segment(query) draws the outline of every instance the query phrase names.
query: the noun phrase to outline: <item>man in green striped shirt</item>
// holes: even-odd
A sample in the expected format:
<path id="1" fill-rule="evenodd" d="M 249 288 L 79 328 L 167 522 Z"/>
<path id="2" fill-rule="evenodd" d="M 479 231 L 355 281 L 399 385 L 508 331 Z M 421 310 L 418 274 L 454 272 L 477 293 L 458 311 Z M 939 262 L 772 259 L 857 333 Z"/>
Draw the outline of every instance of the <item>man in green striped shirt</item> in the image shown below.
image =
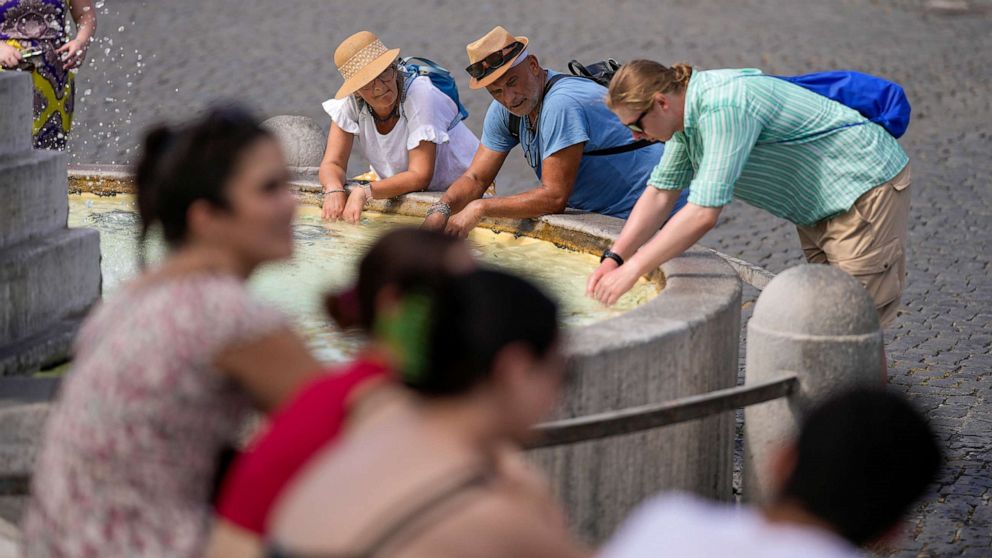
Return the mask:
<path id="1" fill-rule="evenodd" d="M 670 68 L 643 59 L 626 64 L 611 82 L 607 104 L 636 135 L 667 142 L 665 152 L 649 180 L 649 186 L 636 204 L 618 240 L 588 282 L 589 294 L 608 305 L 614 303 L 639 277 L 686 250 L 716 224 L 721 209 L 735 197 L 796 224 L 807 260 L 835 265 L 861 281 L 873 297 L 884 326 L 892 323 L 904 284 L 910 176 L 907 155 L 889 133 L 854 110 L 801 87 L 751 69 L 696 71 L 682 64 Z M 687 206 L 657 230 L 681 189 L 690 188 Z"/>

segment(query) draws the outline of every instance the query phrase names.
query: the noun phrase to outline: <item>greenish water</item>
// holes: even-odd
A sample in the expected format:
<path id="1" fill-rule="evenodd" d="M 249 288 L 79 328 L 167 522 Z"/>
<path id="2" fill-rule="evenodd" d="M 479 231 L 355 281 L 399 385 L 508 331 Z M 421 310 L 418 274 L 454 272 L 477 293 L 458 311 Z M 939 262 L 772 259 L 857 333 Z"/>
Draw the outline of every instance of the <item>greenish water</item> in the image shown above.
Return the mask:
<path id="1" fill-rule="evenodd" d="M 329 290 L 344 288 L 354 280 L 357 262 L 366 249 L 385 231 L 398 225 L 419 225 L 420 219 L 367 212 L 359 226 L 321 221 L 317 207 L 301 206 L 295 229 L 296 249 L 293 259 L 264 267 L 251 279 L 250 287 L 259 297 L 272 303 L 291 316 L 320 359 L 328 361 L 343 361 L 362 343 L 360 336 L 335 329 L 323 316 L 320 296 Z M 561 301 L 565 325 L 575 326 L 614 316 L 632 308 L 657 294 L 656 285 L 642 281 L 613 308 L 607 308 L 584 296 L 585 281 L 599 263 L 595 256 L 560 249 L 548 242 L 477 229 L 470 237 L 475 254 L 482 261 L 530 278 L 555 295 Z M 100 230 L 104 296 L 111 297 L 121 283 L 137 274 L 137 219 L 133 196 L 101 197 L 89 194 L 69 196 L 69 225 L 73 227 L 90 227 Z"/>

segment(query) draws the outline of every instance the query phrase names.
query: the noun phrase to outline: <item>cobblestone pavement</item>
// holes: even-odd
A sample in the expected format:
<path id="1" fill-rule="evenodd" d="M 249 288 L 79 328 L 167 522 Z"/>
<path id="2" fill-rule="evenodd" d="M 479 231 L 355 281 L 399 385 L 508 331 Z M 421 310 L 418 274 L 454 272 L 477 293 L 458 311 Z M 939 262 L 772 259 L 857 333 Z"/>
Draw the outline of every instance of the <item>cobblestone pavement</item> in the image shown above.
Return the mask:
<path id="1" fill-rule="evenodd" d="M 185 116 L 216 98 L 242 98 L 265 114 L 305 114 L 327 124 L 319 106 L 341 83 L 330 62 L 334 46 L 350 33 L 367 27 L 408 54 L 426 55 L 455 70 L 465 66 L 464 45 L 498 23 L 531 38 L 534 51 L 548 66 L 561 69 L 571 57 L 590 62 L 610 56 L 623 60 L 646 57 L 707 67 L 757 67 L 780 74 L 849 67 L 884 75 L 905 84 L 914 106 L 914 121 L 902 143 L 913 159 L 910 277 L 899 321 L 887 334 L 892 383 L 927 411 L 947 448 L 948 462 L 939 483 L 889 552 L 901 556 L 992 556 L 992 353 L 992 278 L 992 173 L 990 129 L 992 114 L 992 2 L 952 0 L 742 0 L 592 1 L 553 2 L 428 0 L 417 2 L 298 0 L 175 0 L 165 3 L 119 0 L 100 5 L 100 39 L 79 79 L 77 123 L 71 147 L 75 163 L 129 163 L 135 152 L 136 132 L 151 121 Z M 735 203 L 703 243 L 777 272 L 802 261 L 793 227 L 760 211 Z M 468 124 L 478 133 L 488 96 L 467 89 L 464 73 L 456 71 L 463 97 L 473 114 Z M 534 183 L 520 157 L 516 156 L 498 182 L 503 192 Z"/>

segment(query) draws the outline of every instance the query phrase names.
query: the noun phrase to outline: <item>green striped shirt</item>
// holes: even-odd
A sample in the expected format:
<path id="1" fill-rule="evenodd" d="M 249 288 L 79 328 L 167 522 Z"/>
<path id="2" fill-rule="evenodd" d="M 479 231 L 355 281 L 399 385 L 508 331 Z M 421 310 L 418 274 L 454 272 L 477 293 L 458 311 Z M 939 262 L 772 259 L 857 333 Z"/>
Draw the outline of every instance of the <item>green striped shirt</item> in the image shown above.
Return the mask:
<path id="1" fill-rule="evenodd" d="M 870 122 L 853 109 L 785 81 L 764 75 L 757 69 L 694 71 L 685 94 L 684 131 L 678 132 L 666 143 L 664 153 L 647 184 L 662 189 L 690 189 L 689 202 L 700 206 L 722 207 L 735 197 L 796 224 L 809 225 L 848 210 L 863 193 L 893 178 L 909 161 L 897 141 L 880 126 Z"/>

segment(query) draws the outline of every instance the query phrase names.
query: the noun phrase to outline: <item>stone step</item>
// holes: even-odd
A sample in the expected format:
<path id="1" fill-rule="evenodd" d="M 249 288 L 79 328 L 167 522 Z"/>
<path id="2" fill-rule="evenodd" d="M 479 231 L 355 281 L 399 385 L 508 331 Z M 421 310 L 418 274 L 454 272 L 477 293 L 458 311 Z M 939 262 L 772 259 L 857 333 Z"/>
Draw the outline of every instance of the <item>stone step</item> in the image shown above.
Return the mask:
<path id="1" fill-rule="evenodd" d="M 66 227 L 68 214 L 67 183 L 67 156 L 63 153 L 46 150 L 32 150 L 18 156 L 0 158 L 0 249 L 20 243 L 32 237 L 44 236 Z"/>
<path id="2" fill-rule="evenodd" d="M 100 297 L 101 288 L 99 232 L 91 229 L 65 229 L 57 233 L 18 244 L 0 251 L 0 309 L 0 348 L 34 336 L 65 320 L 83 315 Z"/>
<path id="3" fill-rule="evenodd" d="M 47 402 L 55 398 L 63 377 L 55 375 L 46 375 L 44 376 L 16 376 L 0 377 L 0 409 L 12 407 L 29 403 Z"/>
<path id="4" fill-rule="evenodd" d="M 0 447 L 0 495 L 20 495 L 28 493 L 30 479 L 42 438 L 45 424 L 51 404 L 47 403 L 33 403 L 0 409 Z"/>
<path id="5" fill-rule="evenodd" d="M 84 316 L 77 316 L 54 323 L 46 323 L 43 330 L 29 337 L 19 339 L 5 345 L 0 345 L 0 378 L 18 374 L 29 374 L 64 362 L 69 358 L 73 341 Z M 7 403 L 0 397 L 0 407 Z M 0 386 L 0 395 L 4 388 Z"/>
<path id="6" fill-rule="evenodd" d="M 33 97 L 31 75 L 26 73 L 14 71 L 0 72 L 0 135 L 0 157 L 8 155 L 30 152 L 32 145 Z"/>

